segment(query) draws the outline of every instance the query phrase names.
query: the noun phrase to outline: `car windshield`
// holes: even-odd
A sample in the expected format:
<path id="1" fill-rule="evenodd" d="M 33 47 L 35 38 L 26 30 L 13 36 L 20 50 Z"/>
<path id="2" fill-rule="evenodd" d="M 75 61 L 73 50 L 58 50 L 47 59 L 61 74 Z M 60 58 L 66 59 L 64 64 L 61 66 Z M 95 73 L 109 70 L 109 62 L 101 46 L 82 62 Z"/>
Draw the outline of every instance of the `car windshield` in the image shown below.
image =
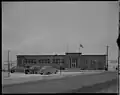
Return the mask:
<path id="1" fill-rule="evenodd" d="M 46 66 L 42 67 L 42 69 L 51 68 L 53 67 L 50 66 Z"/>
<path id="2" fill-rule="evenodd" d="M 15 66 L 10 69 L 15 69 L 17 67 Z"/>
<path id="3" fill-rule="evenodd" d="M 34 66 L 30 67 L 30 69 L 39 68 L 41 67 L 39 66 Z"/>

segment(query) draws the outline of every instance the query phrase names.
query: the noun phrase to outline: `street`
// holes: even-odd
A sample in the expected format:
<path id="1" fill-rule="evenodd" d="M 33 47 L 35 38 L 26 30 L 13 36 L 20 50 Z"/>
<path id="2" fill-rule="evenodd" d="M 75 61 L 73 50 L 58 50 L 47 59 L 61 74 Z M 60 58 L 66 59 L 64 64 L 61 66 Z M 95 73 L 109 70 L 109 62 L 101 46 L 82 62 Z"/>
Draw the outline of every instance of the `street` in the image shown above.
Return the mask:
<path id="1" fill-rule="evenodd" d="M 72 76 L 84 74 L 89 74 L 102 73 L 100 72 L 69 72 L 63 71 L 60 75 L 60 72 L 56 73 L 58 74 L 46 75 L 34 74 L 30 74 L 18 73 L 14 73 L 10 74 L 10 76 L 9 78 L 7 72 L 2 73 L 3 77 L 2 78 L 2 85 L 15 84 L 24 83 L 25 82 L 34 81 L 46 79 L 55 79 L 64 77 L 68 76 Z"/>
<path id="2" fill-rule="evenodd" d="M 69 77 L 65 77 L 60 79 L 48 80 L 43 80 L 37 81 L 26 83 L 17 84 L 13 85 L 3 86 L 3 93 L 32 93 L 30 92 L 34 93 L 38 93 L 36 92 L 43 93 L 57 93 L 66 92 L 70 90 L 70 91 L 74 89 L 80 88 L 84 86 L 88 86 L 93 85 L 97 83 L 101 83 L 113 80 L 117 79 L 116 78 L 116 74 L 117 76 L 116 72 L 104 72 L 106 73 L 92 74 L 93 75 L 89 74 L 87 75 L 83 74 L 85 75 L 80 75 Z"/>

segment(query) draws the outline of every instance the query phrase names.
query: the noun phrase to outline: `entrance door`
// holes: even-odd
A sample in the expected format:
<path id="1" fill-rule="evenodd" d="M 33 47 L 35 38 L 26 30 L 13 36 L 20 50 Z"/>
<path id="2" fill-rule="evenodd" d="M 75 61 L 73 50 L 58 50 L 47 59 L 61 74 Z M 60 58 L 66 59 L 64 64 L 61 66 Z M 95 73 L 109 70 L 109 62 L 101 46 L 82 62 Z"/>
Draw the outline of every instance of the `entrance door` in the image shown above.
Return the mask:
<path id="1" fill-rule="evenodd" d="M 77 66 L 77 59 L 76 58 L 72 58 L 71 61 L 71 68 L 76 68 Z"/>

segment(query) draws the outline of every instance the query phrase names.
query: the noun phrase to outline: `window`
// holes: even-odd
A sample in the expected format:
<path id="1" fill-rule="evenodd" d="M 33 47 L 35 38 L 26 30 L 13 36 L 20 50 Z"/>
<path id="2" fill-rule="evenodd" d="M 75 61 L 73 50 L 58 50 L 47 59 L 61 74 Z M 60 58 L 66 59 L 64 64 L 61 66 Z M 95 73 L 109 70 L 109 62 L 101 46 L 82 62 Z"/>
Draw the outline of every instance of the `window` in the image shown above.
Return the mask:
<path id="1" fill-rule="evenodd" d="M 53 58 L 52 63 L 55 63 L 55 59 L 54 60 Z"/>
<path id="2" fill-rule="evenodd" d="M 46 59 L 44 59 L 44 63 L 46 63 Z"/>
<path id="3" fill-rule="evenodd" d="M 58 64 L 60 63 L 60 59 L 55 59 L 55 63 Z"/>
<path id="4" fill-rule="evenodd" d="M 41 60 L 39 60 L 39 63 L 41 63 Z"/>
<path id="5" fill-rule="evenodd" d="M 41 59 L 41 63 L 43 63 L 43 59 Z"/>
<path id="6" fill-rule="evenodd" d="M 32 59 L 30 59 L 30 63 L 32 64 Z"/>
<path id="7" fill-rule="evenodd" d="M 46 63 L 46 59 L 44 59 L 44 63 Z"/>
<path id="8" fill-rule="evenodd" d="M 44 59 L 42 59 L 42 63 L 44 63 Z"/>
<path id="9" fill-rule="evenodd" d="M 31 59 L 31 63 L 33 64 L 33 59 Z"/>
<path id="10" fill-rule="evenodd" d="M 62 59 L 62 63 L 64 63 L 64 59 Z"/>
<path id="11" fill-rule="evenodd" d="M 93 64 L 93 61 L 91 59 L 91 64 Z"/>
<path id="12" fill-rule="evenodd" d="M 29 59 L 30 63 L 32 63 L 32 61 L 33 60 Z"/>
<path id="13" fill-rule="evenodd" d="M 27 63 L 30 63 L 29 59 L 28 58 Z"/>
<path id="14" fill-rule="evenodd" d="M 48 61 L 49 60 L 45 59 L 45 63 L 48 63 Z"/>
<path id="15" fill-rule="evenodd" d="M 26 59 L 23 60 L 23 65 L 27 64 L 26 63 Z"/>
<path id="16" fill-rule="evenodd" d="M 41 63 L 43 63 L 43 59 L 41 59 Z"/>
<path id="17" fill-rule="evenodd" d="M 29 58 L 29 63 L 31 63 L 31 60 Z"/>
<path id="18" fill-rule="evenodd" d="M 72 59 L 72 63 L 76 62 L 75 61 L 75 59 Z"/>
<path id="19" fill-rule="evenodd" d="M 46 59 L 48 60 L 48 63 L 50 63 L 50 59 Z"/>
<path id="20" fill-rule="evenodd" d="M 58 59 L 58 64 L 62 62 L 59 62 L 62 60 Z"/>
<path id="21" fill-rule="evenodd" d="M 26 63 L 28 63 L 28 60 L 26 58 Z"/>
<path id="22" fill-rule="evenodd" d="M 45 59 L 43 59 L 43 63 L 45 63 Z"/>
<path id="23" fill-rule="evenodd" d="M 46 59 L 42 59 L 44 60 L 44 63 L 46 63 Z"/>
<path id="24" fill-rule="evenodd" d="M 48 59 L 46 59 L 46 63 L 48 63 Z"/>
<path id="25" fill-rule="evenodd" d="M 46 58 L 45 60 L 44 58 L 45 62 L 46 64 L 47 62 Z"/>
<path id="26" fill-rule="evenodd" d="M 76 63 L 77 61 L 77 59 L 73 58 L 72 61 L 72 63 Z"/>
<path id="27" fill-rule="evenodd" d="M 42 59 L 42 63 L 44 63 L 44 59 Z"/>
<path id="28" fill-rule="evenodd" d="M 56 59 L 55 61 L 56 65 L 58 63 L 58 59 Z"/>
<path id="29" fill-rule="evenodd" d="M 30 58 L 30 64 L 32 64 L 32 60 Z"/>
<path id="30" fill-rule="evenodd" d="M 34 64 L 34 59 L 32 59 L 32 64 Z"/>
<path id="31" fill-rule="evenodd" d="M 34 63 L 35 59 L 34 60 L 33 58 L 32 63 Z"/>
<path id="32" fill-rule="evenodd" d="M 31 59 L 29 59 L 29 63 L 31 64 Z"/>
<path id="33" fill-rule="evenodd" d="M 34 58 L 33 63 L 36 63 L 36 60 Z"/>

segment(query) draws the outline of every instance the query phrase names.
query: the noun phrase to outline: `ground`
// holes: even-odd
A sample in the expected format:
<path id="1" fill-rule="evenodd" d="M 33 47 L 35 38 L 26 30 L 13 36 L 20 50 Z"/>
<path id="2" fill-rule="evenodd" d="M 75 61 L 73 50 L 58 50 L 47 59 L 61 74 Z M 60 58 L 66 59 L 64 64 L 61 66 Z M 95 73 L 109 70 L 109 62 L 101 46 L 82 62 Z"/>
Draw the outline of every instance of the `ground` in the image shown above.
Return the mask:
<path id="1" fill-rule="evenodd" d="M 49 80 L 42 80 L 26 83 L 16 84 L 5 86 L 3 86 L 3 92 L 6 93 L 28 93 L 32 92 L 37 93 L 35 92 L 44 93 L 56 93 L 69 92 L 77 90 L 75 91 L 77 92 L 81 92 L 81 88 L 83 92 L 87 91 L 87 89 L 95 86 L 95 88 L 96 88 L 95 84 L 98 83 L 102 84 L 101 85 L 101 87 L 99 86 L 96 87 L 100 89 L 95 89 L 97 90 L 93 92 L 109 92 L 112 91 L 113 93 L 117 92 L 117 87 L 116 83 L 117 85 L 116 74 L 117 76 L 116 72 L 108 72 L 99 74 L 97 73 L 93 75 L 91 74 L 86 75 L 86 74 L 79 75 L 70 77 L 65 77 L 60 79 L 56 79 L 52 80 L 54 79 L 47 81 Z M 104 86 L 104 90 L 100 88 L 103 88 Z M 45 77 L 48 78 L 49 78 L 49 76 Z M 112 85 L 107 85 L 110 84 Z M 85 87 L 85 91 L 84 89 Z M 108 88 L 110 89 L 107 89 Z M 106 91 L 105 90 L 106 88 Z M 111 89 L 113 90 L 110 90 Z"/>

